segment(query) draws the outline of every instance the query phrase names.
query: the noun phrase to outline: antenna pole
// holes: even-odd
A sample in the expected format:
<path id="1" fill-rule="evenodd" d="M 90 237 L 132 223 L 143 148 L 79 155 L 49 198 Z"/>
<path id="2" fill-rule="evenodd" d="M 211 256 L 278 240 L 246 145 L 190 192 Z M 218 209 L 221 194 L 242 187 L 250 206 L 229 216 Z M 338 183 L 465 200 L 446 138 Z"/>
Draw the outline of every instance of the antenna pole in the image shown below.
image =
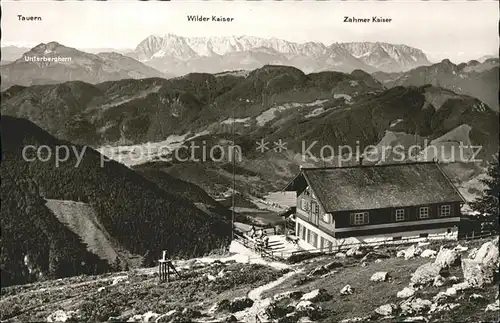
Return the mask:
<path id="1" fill-rule="evenodd" d="M 236 182 L 235 171 L 236 162 L 235 149 L 235 108 L 233 107 L 233 116 L 232 137 L 232 155 L 231 153 L 233 160 L 233 183 L 232 196 L 231 194 L 232 200 L 232 211 L 231 230 L 231 241 L 235 240 L 234 239 L 234 230 L 235 208 L 235 186 Z"/>

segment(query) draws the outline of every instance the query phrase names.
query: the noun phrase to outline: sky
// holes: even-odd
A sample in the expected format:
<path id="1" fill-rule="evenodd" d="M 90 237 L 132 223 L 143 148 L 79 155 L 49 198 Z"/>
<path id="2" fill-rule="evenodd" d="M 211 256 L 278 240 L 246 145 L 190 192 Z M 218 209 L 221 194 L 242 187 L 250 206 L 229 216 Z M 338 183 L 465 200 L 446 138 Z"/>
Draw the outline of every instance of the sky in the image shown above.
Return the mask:
<path id="1" fill-rule="evenodd" d="M 447 58 L 457 63 L 498 52 L 498 2 L 492 0 L 472 1 L 321 1 L 174 1 L 168 2 L 150 1 L 146 2 L 138 1 L 8 1 L 2 0 L 2 46 L 14 44 L 32 46 L 44 42 L 56 41 L 67 46 L 79 48 L 134 48 L 149 35 L 162 35 L 169 33 L 185 36 L 236 36 L 243 35 L 269 38 L 274 37 L 296 42 L 318 41 L 328 45 L 335 42 L 374 41 L 404 44 L 423 50 L 432 62 Z M 232 23 L 200 22 L 187 22 L 187 15 L 221 16 L 235 18 Z M 392 23 L 343 23 L 343 16 L 362 18 L 376 16 L 391 17 Z M 40 16 L 43 21 L 19 21 L 18 16 Z"/>

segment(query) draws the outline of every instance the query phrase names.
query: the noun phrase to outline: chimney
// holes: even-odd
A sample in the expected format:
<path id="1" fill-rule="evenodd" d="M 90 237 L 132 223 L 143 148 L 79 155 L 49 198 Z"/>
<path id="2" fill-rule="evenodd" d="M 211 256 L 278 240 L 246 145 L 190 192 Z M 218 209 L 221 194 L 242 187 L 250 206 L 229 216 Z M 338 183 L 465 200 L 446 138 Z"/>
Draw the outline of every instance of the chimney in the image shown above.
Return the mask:
<path id="1" fill-rule="evenodd" d="M 360 156 L 359 159 L 359 166 L 363 166 L 363 156 Z"/>

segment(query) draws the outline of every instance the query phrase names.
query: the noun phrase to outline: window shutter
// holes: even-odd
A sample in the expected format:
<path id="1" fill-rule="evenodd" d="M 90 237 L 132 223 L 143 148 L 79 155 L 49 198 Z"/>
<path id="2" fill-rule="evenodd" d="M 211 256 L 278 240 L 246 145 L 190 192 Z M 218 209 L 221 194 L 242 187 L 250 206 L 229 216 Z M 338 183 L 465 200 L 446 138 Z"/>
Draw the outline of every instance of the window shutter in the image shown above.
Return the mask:
<path id="1" fill-rule="evenodd" d="M 364 215 L 364 222 L 365 224 L 369 223 L 369 214 L 367 211 Z"/>
<path id="2" fill-rule="evenodd" d="M 351 225 L 354 224 L 354 214 L 352 213 L 350 213 L 350 223 Z"/>

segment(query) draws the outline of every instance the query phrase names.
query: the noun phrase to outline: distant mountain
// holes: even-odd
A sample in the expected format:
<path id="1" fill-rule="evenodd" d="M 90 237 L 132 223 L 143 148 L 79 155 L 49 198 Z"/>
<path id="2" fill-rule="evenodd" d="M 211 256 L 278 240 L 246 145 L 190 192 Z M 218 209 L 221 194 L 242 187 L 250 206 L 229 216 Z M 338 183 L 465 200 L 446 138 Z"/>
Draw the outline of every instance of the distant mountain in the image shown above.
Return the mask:
<path id="1" fill-rule="evenodd" d="M 481 62 L 481 63 L 485 62 L 485 61 L 493 58 L 494 59 L 498 59 L 499 57 L 498 53 L 497 55 L 485 55 L 477 59 L 477 61 Z"/>
<path id="2" fill-rule="evenodd" d="M 127 252 L 150 262 L 160 256 L 163 249 L 167 249 L 172 256 L 186 256 L 201 255 L 227 245 L 231 229 L 224 215 L 208 211 L 216 202 L 206 196 L 201 200 L 202 193 L 193 201 L 181 194 L 165 190 L 129 168 L 114 161 L 102 163 L 103 157 L 94 150 L 58 140 L 28 120 L 2 115 L 2 191 L 2 285 L 5 273 L 9 278 L 8 282 L 28 281 L 27 277 L 19 277 L 27 268 L 26 260 L 22 261 L 26 255 L 42 272 L 56 276 L 69 275 L 92 271 L 99 260 L 81 256 L 85 250 L 78 238 L 65 229 L 65 223 L 59 222 L 45 205 L 42 198 L 85 202 L 96 212 L 96 219 L 107 233 Z M 30 162 L 23 158 L 23 149 L 26 145 L 45 146 L 56 152 L 56 146 L 67 145 L 71 150 L 83 152 L 80 163 L 74 153 L 65 161 L 56 165 L 53 153 L 45 163 L 35 158 Z M 163 176 L 162 186 L 169 188 L 173 182 L 176 187 L 194 187 L 179 180 Z M 4 249 L 6 254 L 15 256 L 5 258 Z M 72 264 L 78 262 L 77 268 Z"/>
<path id="3" fill-rule="evenodd" d="M 372 75 L 387 87 L 402 86 L 421 86 L 426 84 L 430 84 L 448 89 L 460 94 L 466 94 L 478 98 L 495 110 L 499 110 L 498 99 L 499 63 L 499 58 L 490 58 L 481 63 L 475 60 L 457 65 L 446 59 L 439 63 L 428 66 L 422 66 L 403 73 L 391 73 L 377 72 Z"/>
<path id="4" fill-rule="evenodd" d="M 76 49 L 64 46 L 56 42 L 51 42 L 46 44 L 42 43 L 26 52 L 12 63 L 2 65 L 0 69 L 2 82 L 2 90 L 14 85 L 22 85 L 26 86 L 38 84 L 51 84 L 77 80 L 92 83 L 96 83 L 113 80 L 118 80 L 126 78 L 133 78 L 164 77 L 164 74 L 129 57 L 116 53 L 101 53 L 97 55 L 80 51 Z M 51 60 L 62 59 L 57 61 L 49 61 Z"/>
<path id="5" fill-rule="evenodd" d="M 378 70 L 389 72 L 402 71 L 430 63 L 422 51 L 405 45 L 396 45 L 385 43 L 336 43 L 329 45 L 317 42 L 297 43 L 275 38 L 268 39 L 248 36 L 216 37 L 184 37 L 171 34 L 163 36 L 150 36 L 145 39 L 128 55 L 158 69 L 179 75 L 183 75 L 192 72 L 201 72 L 214 73 L 238 69 L 253 69 L 269 64 L 294 66 L 308 73 L 322 71 L 335 71 L 350 72 L 356 69 L 361 69 L 371 73 Z"/>

